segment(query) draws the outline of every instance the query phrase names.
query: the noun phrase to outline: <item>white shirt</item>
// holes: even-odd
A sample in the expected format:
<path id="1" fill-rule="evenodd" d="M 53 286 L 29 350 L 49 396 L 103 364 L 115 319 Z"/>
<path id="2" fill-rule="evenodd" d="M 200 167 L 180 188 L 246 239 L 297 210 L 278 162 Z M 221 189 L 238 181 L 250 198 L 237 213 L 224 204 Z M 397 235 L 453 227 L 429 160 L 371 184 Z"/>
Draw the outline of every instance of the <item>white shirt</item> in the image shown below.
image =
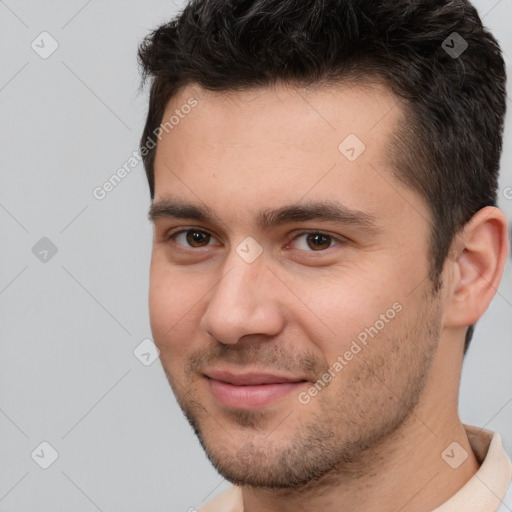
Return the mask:
<path id="1" fill-rule="evenodd" d="M 432 512 L 512 512 L 512 465 L 503 447 L 500 435 L 487 430 L 472 426 L 464 425 L 471 447 L 480 465 L 479 469 L 467 483 L 451 498 Z M 233 486 L 200 508 L 198 512 L 243 512 L 242 487 Z"/>

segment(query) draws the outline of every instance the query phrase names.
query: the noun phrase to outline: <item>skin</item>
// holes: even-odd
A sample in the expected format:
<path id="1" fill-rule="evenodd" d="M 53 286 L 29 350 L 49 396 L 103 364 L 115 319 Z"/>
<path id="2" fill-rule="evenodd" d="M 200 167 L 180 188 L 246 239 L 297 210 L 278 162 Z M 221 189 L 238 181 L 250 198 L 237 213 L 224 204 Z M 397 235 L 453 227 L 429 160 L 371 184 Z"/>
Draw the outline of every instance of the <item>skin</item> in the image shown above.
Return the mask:
<path id="1" fill-rule="evenodd" d="M 228 479 L 242 486 L 245 511 L 341 510 L 397 511 L 429 511 L 448 500 L 479 468 L 456 410 L 466 328 L 483 314 L 498 287 L 508 252 L 505 217 L 499 209 L 488 207 L 479 211 L 456 237 L 443 271 L 441 290 L 433 294 L 428 255 L 431 214 L 423 198 L 394 178 L 388 161 L 387 142 L 404 110 L 396 97 L 382 85 L 374 84 L 298 89 L 278 83 L 275 87 L 214 94 L 191 84 L 170 100 L 164 120 L 192 96 L 199 104 L 158 142 L 155 166 L 155 204 L 171 198 L 211 208 L 215 216 L 208 222 L 153 213 L 154 233 L 149 302 L 152 332 L 167 376 L 181 406 L 215 467 Z M 267 372 L 305 379 L 295 390 L 264 407 L 225 407 L 216 399 L 204 374 L 214 368 Z M 315 219 L 268 227 L 257 225 L 258 212 L 295 203 L 308 204 L 318 201 L 335 201 L 376 219 L 372 230 L 353 224 Z M 306 405 L 298 400 L 298 392 L 305 392 L 348 350 L 358 334 L 377 322 L 396 303 L 402 308 Z M 348 134 L 356 134 L 367 148 L 354 162 L 349 161 L 337 148 Z M 457 469 L 452 469 L 440 455 L 454 441 L 469 455 Z M 256 240 L 263 252 L 250 264 L 235 250 L 248 236 Z M 333 238 L 311 240 L 303 230 L 323 232 Z M 179 230 L 200 230 L 187 243 L 186 233 L 169 238 Z"/>

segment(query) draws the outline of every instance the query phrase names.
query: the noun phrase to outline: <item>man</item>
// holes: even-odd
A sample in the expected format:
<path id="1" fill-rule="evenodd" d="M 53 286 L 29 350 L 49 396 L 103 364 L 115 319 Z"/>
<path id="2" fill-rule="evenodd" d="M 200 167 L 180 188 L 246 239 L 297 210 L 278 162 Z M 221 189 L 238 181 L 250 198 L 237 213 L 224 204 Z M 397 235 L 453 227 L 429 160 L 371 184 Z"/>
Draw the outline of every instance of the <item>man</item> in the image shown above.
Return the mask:
<path id="1" fill-rule="evenodd" d="M 512 510 L 511 467 L 498 434 L 460 423 L 457 407 L 461 367 L 475 324 L 487 308 L 499 285 L 508 252 L 506 217 L 495 205 L 505 106 L 505 67 L 496 40 L 484 29 L 475 9 L 466 0 L 258 0 L 254 1 L 210 0 L 190 2 L 177 18 L 155 30 L 142 44 L 139 53 L 145 79 L 152 78 L 148 118 L 141 144 L 152 200 L 150 219 L 155 223 L 149 301 L 152 332 L 167 376 L 180 405 L 215 468 L 235 485 L 200 510 L 204 511 L 481 511 Z"/>

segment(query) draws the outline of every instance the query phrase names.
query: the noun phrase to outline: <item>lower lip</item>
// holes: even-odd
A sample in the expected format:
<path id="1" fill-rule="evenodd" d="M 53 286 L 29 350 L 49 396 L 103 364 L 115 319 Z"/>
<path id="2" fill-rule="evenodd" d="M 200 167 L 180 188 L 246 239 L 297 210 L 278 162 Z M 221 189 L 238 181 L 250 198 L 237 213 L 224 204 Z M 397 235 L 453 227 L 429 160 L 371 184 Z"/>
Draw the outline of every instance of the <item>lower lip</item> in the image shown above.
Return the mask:
<path id="1" fill-rule="evenodd" d="M 226 407 L 236 409 L 249 409 L 266 406 L 294 391 L 298 393 L 298 389 L 306 383 L 304 381 L 298 382 L 275 383 L 256 385 L 234 385 L 213 379 L 208 379 L 211 392 L 219 403 Z"/>

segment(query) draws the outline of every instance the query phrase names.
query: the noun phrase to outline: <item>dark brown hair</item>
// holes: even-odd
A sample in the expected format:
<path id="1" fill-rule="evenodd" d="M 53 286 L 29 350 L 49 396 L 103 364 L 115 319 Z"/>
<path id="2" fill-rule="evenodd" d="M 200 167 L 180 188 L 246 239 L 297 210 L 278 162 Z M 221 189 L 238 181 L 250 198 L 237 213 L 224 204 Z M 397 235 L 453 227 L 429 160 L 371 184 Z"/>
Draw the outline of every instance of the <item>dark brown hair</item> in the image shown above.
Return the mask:
<path id="1" fill-rule="evenodd" d="M 454 236 L 479 209 L 496 203 L 504 117 L 506 108 L 505 67 L 499 46 L 494 38 L 483 26 L 475 8 L 466 0 L 191 0 L 179 15 L 147 36 L 138 50 L 143 79 L 152 78 L 147 121 L 140 144 L 152 199 L 154 195 L 154 159 L 156 148 L 148 149 L 147 143 L 161 123 L 166 105 L 179 89 L 193 83 L 213 91 L 241 90 L 259 86 L 270 86 L 278 81 L 307 86 L 346 80 L 379 78 L 406 104 L 406 115 L 393 137 L 389 155 L 396 177 L 423 196 L 431 211 L 431 277 L 434 292 L 441 287 L 440 276 Z M 466 333 L 465 353 L 469 345 L 473 331 L 473 324 Z"/>

